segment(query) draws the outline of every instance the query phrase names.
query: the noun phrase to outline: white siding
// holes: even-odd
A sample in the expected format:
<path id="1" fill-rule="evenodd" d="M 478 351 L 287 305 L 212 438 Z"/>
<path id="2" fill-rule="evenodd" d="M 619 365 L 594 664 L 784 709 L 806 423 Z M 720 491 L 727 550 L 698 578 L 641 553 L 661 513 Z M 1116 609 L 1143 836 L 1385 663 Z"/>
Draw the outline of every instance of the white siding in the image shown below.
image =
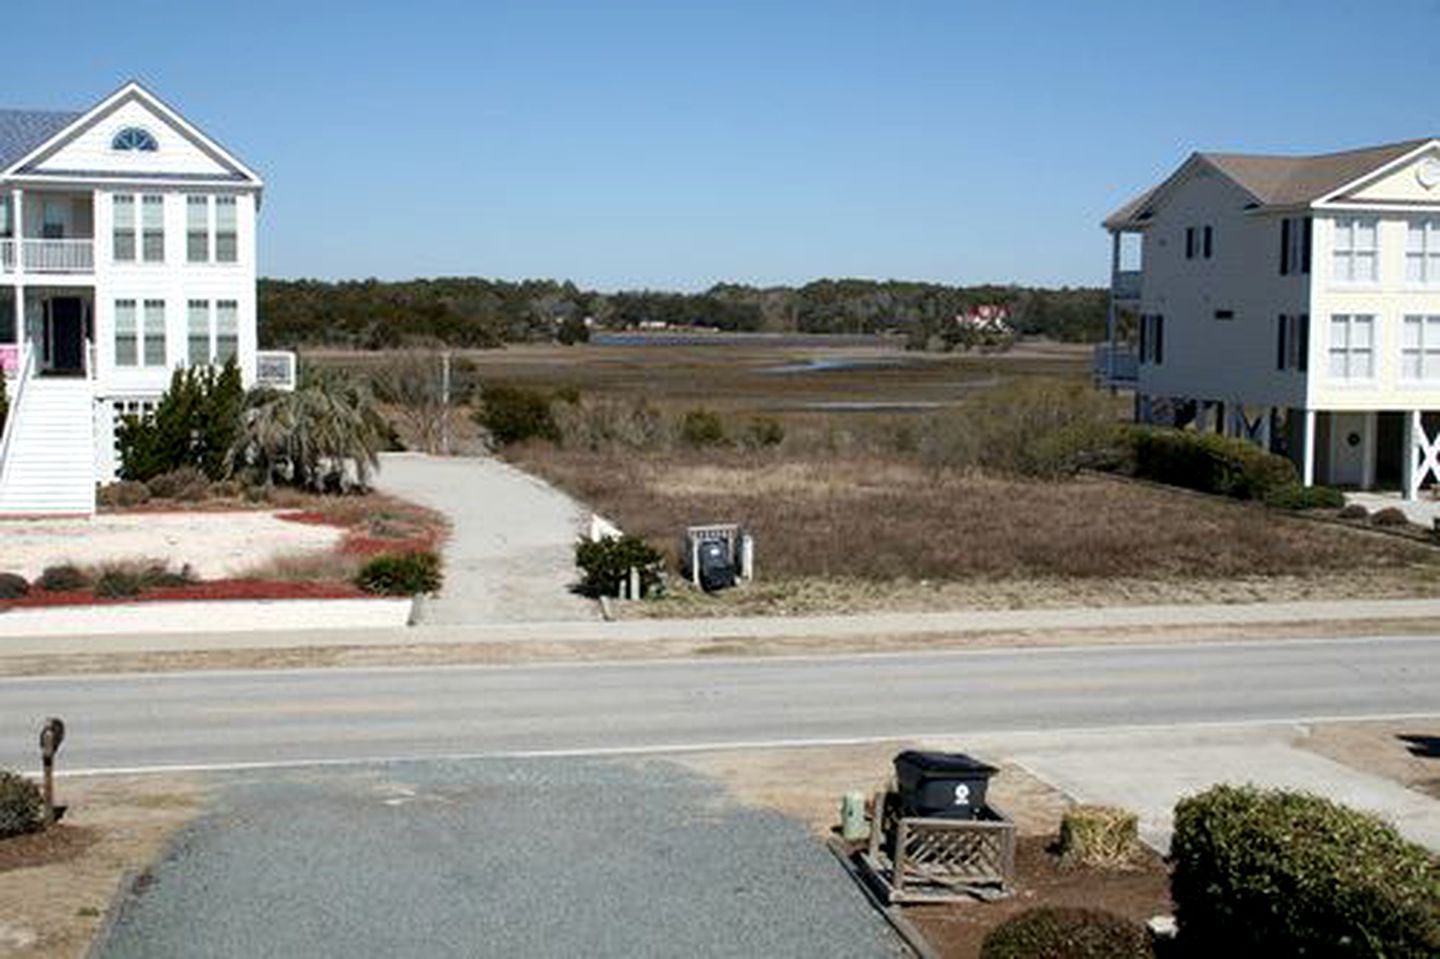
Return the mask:
<path id="1" fill-rule="evenodd" d="M 143 103 L 130 99 L 35 166 L 42 171 L 86 171 L 164 173 L 192 175 L 224 176 L 234 172 Z M 110 146 L 116 132 L 131 126 L 142 127 L 156 137 L 158 151 L 115 151 Z"/>

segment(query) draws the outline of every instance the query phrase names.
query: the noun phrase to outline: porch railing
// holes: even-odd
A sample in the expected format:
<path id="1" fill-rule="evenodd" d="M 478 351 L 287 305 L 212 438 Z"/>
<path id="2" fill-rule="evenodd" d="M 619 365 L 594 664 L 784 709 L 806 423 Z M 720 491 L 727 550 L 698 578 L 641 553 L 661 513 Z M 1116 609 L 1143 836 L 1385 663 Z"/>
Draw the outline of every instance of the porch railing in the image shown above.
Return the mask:
<path id="1" fill-rule="evenodd" d="M 13 388 L 8 412 L 3 429 L 0 433 L 0 486 L 3 484 L 10 462 L 13 438 L 18 428 L 22 405 L 27 385 L 32 377 L 35 363 L 35 351 L 33 342 L 27 339 L 20 349 L 18 368 L 15 374 Z"/>
<path id="2" fill-rule="evenodd" d="M 26 238 L 20 241 L 22 245 L 23 268 L 26 272 L 49 273 L 92 273 L 94 269 L 94 241 L 90 239 L 34 239 Z"/>
<path id="3" fill-rule="evenodd" d="M 1095 347 L 1092 359 L 1092 373 L 1097 381 L 1106 385 L 1117 385 L 1134 384 L 1138 379 L 1138 356 L 1130 345 L 1103 343 Z"/>
<path id="4" fill-rule="evenodd" d="M 1139 270 L 1118 270 L 1113 273 L 1111 287 L 1112 295 L 1116 300 L 1125 301 L 1132 301 L 1139 300 L 1141 295 L 1143 273 Z"/>

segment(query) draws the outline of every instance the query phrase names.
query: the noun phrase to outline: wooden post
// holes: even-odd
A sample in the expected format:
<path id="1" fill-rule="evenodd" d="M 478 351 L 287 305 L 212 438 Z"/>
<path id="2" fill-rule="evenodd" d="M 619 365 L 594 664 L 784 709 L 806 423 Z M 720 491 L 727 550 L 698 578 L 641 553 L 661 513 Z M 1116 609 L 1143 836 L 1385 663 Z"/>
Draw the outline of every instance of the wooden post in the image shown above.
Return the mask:
<path id="1" fill-rule="evenodd" d="M 441 451 L 443 455 L 449 455 L 451 451 L 450 445 L 451 371 L 451 352 L 448 348 L 442 351 L 442 408 L 441 431 Z"/>

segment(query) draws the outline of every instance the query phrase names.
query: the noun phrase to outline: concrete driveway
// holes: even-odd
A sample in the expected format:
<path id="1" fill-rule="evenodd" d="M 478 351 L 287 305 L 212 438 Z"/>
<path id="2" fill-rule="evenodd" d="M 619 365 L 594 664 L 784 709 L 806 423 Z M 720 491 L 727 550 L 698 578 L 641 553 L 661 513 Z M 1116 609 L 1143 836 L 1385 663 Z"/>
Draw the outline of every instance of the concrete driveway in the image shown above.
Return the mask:
<path id="1" fill-rule="evenodd" d="M 453 530 L 445 549 L 445 585 L 439 597 L 421 604 L 420 622 L 459 625 L 500 622 L 585 620 L 599 618 L 595 604 L 569 591 L 577 576 L 573 563 L 574 542 L 590 518 L 578 503 L 536 478 L 490 457 L 435 457 L 418 454 L 384 454 L 375 487 L 440 511 L 450 518 Z"/>
<path id="2" fill-rule="evenodd" d="M 169 854 L 121 901 L 115 922 L 91 954 L 105 959 L 185 957 L 536 956 L 572 957 L 727 956 L 883 957 L 905 955 L 898 940 L 833 858 L 802 824 L 773 812 L 740 806 L 716 783 L 671 763 L 568 759 L 410 764 L 229 780 L 210 813 L 177 836 Z"/>

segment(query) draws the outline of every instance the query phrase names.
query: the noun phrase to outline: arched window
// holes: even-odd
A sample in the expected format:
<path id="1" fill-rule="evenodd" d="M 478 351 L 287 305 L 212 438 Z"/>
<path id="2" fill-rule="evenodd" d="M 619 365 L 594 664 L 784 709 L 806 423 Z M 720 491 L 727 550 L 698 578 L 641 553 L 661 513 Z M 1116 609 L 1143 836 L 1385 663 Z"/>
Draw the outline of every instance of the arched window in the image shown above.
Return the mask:
<path id="1" fill-rule="evenodd" d="M 138 127 L 127 127 L 117 132 L 112 140 L 112 149 L 119 151 L 125 151 L 134 150 L 152 152 L 158 149 L 157 141 L 149 131 Z"/>

